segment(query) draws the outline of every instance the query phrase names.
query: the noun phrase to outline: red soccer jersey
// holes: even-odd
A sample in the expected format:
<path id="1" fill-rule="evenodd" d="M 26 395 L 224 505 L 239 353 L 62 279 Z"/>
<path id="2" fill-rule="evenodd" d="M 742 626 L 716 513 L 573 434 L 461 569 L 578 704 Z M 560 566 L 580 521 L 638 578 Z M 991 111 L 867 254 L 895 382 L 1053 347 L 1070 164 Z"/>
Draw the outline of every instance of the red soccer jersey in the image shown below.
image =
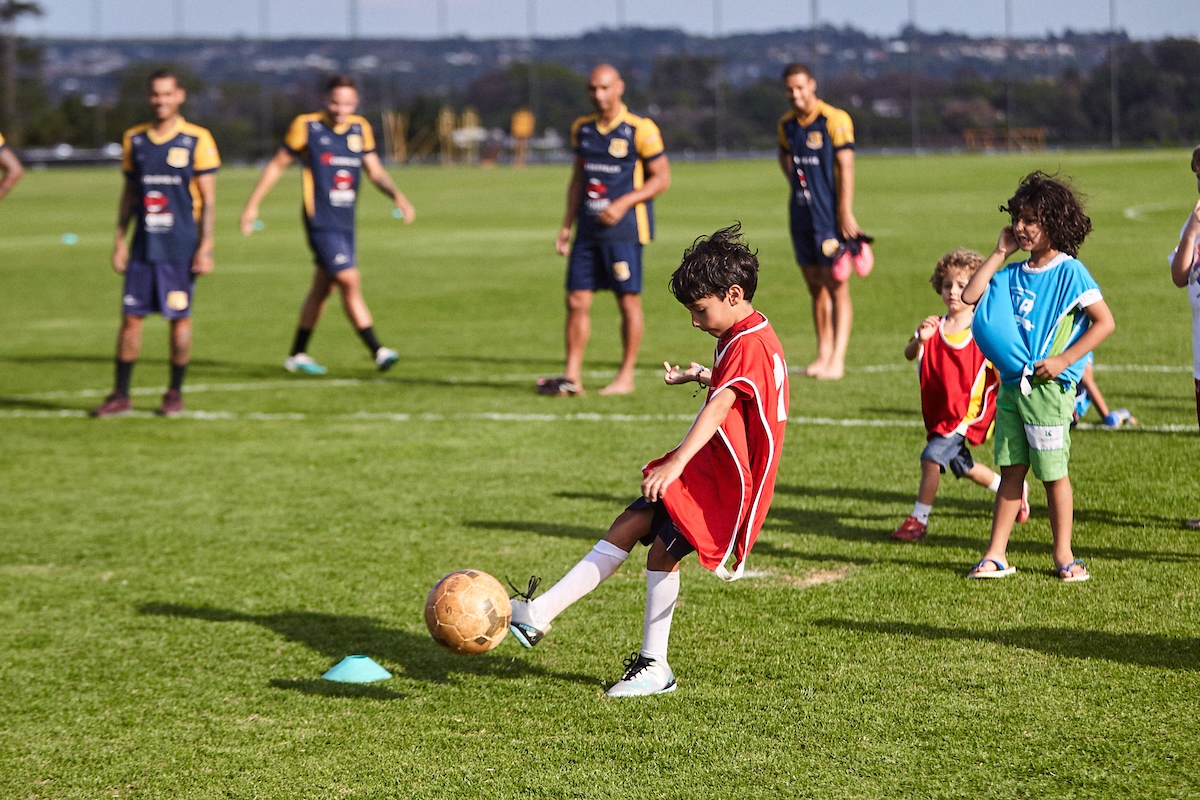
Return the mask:
<path id="1" fill-rule="evenodd" d="M 922 347 L 919 369 L 922 411 L 929 437 L 959 433 L 972 445 L 978 445 L 986 439 L 995 416 L 995 401 L 999 383 L 997 372 L 978 347 L 968 329 L 966 339 L 958 343 L 951 343 L 942 332 L 943 318 L 938 330 Z"/>
<path id="2" fill-rule="evenodd" d="M 737 398 L 715 436 L 687 463 L 679 479 L 668 487 L 662 499 L 673 521 L 696 550 L 701 564 L 726 580 L 734 580 L 742 576 L 746 558 L 759 533 L 772 499 L 788 415 L 788 377 L 782 347 L 767 319 L 756 311 L 718 340 L 706 404 L 721 390 L 733 391 Z M 674 450 L 644 467 L 644 474 L 671 456 Z"/>

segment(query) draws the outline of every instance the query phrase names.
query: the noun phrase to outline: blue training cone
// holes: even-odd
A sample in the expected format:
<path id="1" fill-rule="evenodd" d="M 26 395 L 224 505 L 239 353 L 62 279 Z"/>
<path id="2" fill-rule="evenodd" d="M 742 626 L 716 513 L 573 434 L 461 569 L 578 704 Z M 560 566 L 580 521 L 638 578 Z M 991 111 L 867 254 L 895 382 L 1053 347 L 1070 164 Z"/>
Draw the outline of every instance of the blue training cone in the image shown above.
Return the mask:
<path id="1" fill-rule="evenodd" d="M 351 655 L 346 657 L 322 675 L 323 679 L 337 682 L 358 683 L 368 683 L 387 679 L 393 677 L 390 672 L 366 655 Z"/>

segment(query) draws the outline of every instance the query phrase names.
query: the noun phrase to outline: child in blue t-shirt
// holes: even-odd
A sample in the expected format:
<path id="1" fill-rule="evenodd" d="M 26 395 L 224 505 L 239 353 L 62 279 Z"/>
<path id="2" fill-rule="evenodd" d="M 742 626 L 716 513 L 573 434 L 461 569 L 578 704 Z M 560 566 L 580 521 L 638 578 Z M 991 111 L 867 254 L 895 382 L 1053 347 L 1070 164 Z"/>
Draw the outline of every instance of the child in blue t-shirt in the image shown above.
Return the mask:
<path id="1" fill-rule="evenodd" d="M 1059 578 L 1066 582 L 1085 581 L 1091 576 L 1072 550 L 1073 497 L 1068 468 L 1075 387 L 1083 373 L 1087 354 L 1112 333 L 1116 325 L 1095 281 L 1075 255 L 1092 228 L 1073 187 L 1038 170 L 1024 177 L 1014 195 L 1001 210 L 1010 213 L 1012 224 L 1002 230 L 996 248 L 972 277 L 962 294 L 963 302 L 977 304 L 973 330 L 979 348 L 999 370 L 1002 384 L 998 395 L 995 434 L 995 462 L 1000 469 L 1001 483 L 996 499 L 990 542 L 982 560 L 969 571 L 968 578 L 1000 578 L 1016 572 L 1006 557 L 1007 544 L 1020 507 L 1023 481 L 1030 468 L 1045 485 L 1053 540 L 1053 555 Z M 1018 249 L 1030 253 L 1028 260 L 1005 265 L 1005 260 Z"/>

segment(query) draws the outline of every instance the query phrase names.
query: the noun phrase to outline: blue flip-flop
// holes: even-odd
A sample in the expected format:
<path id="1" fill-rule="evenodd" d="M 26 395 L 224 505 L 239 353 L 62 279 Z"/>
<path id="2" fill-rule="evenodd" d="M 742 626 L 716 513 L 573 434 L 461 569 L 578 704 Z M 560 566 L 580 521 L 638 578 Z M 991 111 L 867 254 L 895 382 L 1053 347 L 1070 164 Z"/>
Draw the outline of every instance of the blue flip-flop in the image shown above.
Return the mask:
<path id="1" fill-rule="evenodd" d="M 996 559 L 984 558 L 980 562 L 973 566 L 966 576 L 969 579 L 993 579 L 1006 577 L 1016 573 L 1016 567 L 1011 565 L 1007 565 Z M 987 563 L 991 563 L 997 566 L 995 570 L 982 571 L 982 567 Z"/>
<path id="2" fill-rule="evenodd" d="M 1058 576 L 1062 582 L 1081 582 L 1086 581 L 1091 577 L 1083 560 L 1076 559 L 1069 564 L 1057 567 Z M 1072 567 L 1077 564 L 1083 568 L 1083 572 L 1079 574 L 1072 574 Z"/>

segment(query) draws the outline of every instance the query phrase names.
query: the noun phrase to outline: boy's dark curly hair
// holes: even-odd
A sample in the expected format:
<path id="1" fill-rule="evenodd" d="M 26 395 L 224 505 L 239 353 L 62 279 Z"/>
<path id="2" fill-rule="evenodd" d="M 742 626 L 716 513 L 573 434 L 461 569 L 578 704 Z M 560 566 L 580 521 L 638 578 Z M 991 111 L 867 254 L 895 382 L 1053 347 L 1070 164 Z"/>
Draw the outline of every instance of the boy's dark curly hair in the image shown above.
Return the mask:
<path id="1" fill-rule="evenodd" d="M 1078 256 L 1078 250 L 1092 229 L 1091 220 L 1084 212 L 1080 197 L 1067 181 L 1038 170 L 1022 178 L 1016 192 L 1000 210 L 1010 215 L 1014 223 L 1026 212 L 1035 219 L 1048 236 L 1054 248 L 1073 257 Z"/>
<path id="2" fill-rule="evenodd" d="M 742 239 L 740 221 L 733 225 L 717 231 L 709 237 L 700 237 L 685 251 L 680 265 L 671 276 L 669 286 L 672 293 L 680 303 L 687 305 L 708 296 L 724 299 L 732 285 L 740 286 L 747 301 L 752 300 L 756 290 L 758 271 L 757 251 L 751 251 Z"/>

